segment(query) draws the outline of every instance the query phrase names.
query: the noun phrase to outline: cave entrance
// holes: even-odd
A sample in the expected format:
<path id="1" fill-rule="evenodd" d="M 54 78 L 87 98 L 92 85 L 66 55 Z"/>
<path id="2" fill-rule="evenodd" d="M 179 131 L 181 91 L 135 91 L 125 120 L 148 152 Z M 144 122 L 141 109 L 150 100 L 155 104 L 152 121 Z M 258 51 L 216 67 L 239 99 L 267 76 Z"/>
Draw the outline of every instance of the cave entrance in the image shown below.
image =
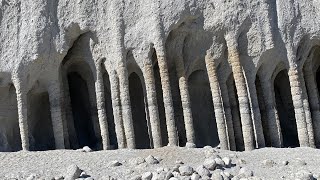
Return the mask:
<path id="1" fill-rule="evenodd" d="M 117 149 L 118 147 L 118 142 L 115 129 L 115 125 L 113 111 L 111 93 L 111 89 L 109 75 L 104 69 L 103 78 L 104 84 L 105 102 L 105 106 L 107 119 L 109 136 L 110 143 L 111 149 Z"/>
<path id="2" fill-rule="evenodd" d="M 52 124 L 50 109 L 49 96 L 47 92 L 38 93 L 34 93 L 30 91 L 27 96 L 28 100 L 27 99 L 28 105 L 28 121 L 30 141 L 30 150 L 38 151 L 51 150 L 55 149 L 55 142 Z"/>
<path id="3" fill-rule="evenodd" d="M 139 77 L 136 73 L 132 73 L 129 77 L 129 89 L 131 105 L 133 123 L 134 129 L 136 148 L 139 149 L 147 149 L 151 148 L 150 144 L 150 140 L 148 130 L 148 125 L 146 117 L 143 88 Z"/>
<path id="4" fill-rule="evenodd" d="M 283 146 L 286 147 L 298 147 L 299 145 L 298 135 L 296 122 L 294 109 L 290 87 L 289 78 L 286 70 L 281 70 L 277 75 L 274 81 L 274 88 L 276 104 L 278 114 L 280 122 L 281 129 L 283 141 Z"/>
<path id="5" fill-rule="evenodd" d="M 197 147 L 203 147 L 209 145 L 214 147 L 219 145 L 219 140 L 213 105 L 212 98 L 209 81 L 208 76 L 206 72 L 202 70 L 199 70 L 192 73 L 189 77 L 188 81 L 192 113 Z"/>
<path id="6" fill-rule="evenodd" d="M 90 110 L 91 106 L 89 95 L 87 82 L 85 81 L 79 73 L 75 72 L 69 72 L 67 76 L 68 80 L 69 87 L 69 91 L 71 102 L 73 121 L 76 135 L 78 142 L 78 147 L 77 148 L 85 146 L 89 146 L 91 148 L 97 148 L 97 139 L 95 135 L 92 118 Z"/>

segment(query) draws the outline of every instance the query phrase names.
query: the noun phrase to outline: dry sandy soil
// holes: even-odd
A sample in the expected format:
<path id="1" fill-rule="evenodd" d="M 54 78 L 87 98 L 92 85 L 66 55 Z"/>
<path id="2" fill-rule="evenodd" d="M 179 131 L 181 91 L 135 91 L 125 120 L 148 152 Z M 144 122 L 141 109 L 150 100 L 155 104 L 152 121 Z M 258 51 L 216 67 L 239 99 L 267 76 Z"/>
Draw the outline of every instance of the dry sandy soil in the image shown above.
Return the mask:
<path id="1" fill-rule="evenodd" d="M 131 179 L 135 177 L 139 180 L 139 176 L 146 172 L 152 172 L 154 174 L 162 172 L 171 172 L 177 164 L 183 162 L 182 166 L 187 165 L 193 167 L 196 172 L 197 167 L 203 164 L 206 158 L 215 157 L 230 157 L 232 160 L 233 167 L 226 168 L 222 168 L 225 172 L 229 172 L 231 175 L 235 176 L 239 174 L 240 168 L 244 167 L 247 172 L 253 171 L 253 176 L 262 179 L 313 179 L 317 179 L 320 173 L 320 150 L 309 148 L 289 148 L 285 149 L 265 148 L 247 152 L 234 152 L 211 148 L 196 148 L 164 147 L 163 148 L 146 150 L 115 150 L 91 152 L 81 152 L 78 150 L 59 150 L 39 152 L 26 152 L 0 153 L 0 179 L 52 179 L 64 176 L 67 172 L 70 165 L 76 165 L 89 176 L 93 179 L 109 179 L 108 176 L 119 179 Z M 159 164 L 150 164 L 146 162 L 139 162 L 150 155 L 159 160 Z M 110 163 L 115 160 L 121 163 L 119 166 L 111 167 Z M 186 176 L 181 176 L 176 179 L 190 179 Z M 311 172 L 307 176 L 306 172 Z M 247 179 L 255 179 L 251 177 Z"/>

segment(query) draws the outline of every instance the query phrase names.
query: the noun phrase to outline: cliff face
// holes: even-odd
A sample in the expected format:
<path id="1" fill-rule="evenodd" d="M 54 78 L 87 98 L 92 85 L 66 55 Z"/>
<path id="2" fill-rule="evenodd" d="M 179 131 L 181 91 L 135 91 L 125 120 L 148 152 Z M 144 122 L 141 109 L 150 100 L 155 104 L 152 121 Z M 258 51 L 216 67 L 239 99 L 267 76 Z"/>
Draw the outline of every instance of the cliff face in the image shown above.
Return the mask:
<path id="1" fill-rule="evenodd" d="M 12 109 L 0 108 L 1 117 L 4 121 L 0 135 L 0 150 L 14 150 L 20 148 L 14 143 L 17 136 L 21 141 L 22 149 L 75 148 L 89 143 L 96 148 L 108 149 L 113 145 L 120 148 L 144 148 L 159 147 L 166 144 L 183 145 L 190 143 L 198 146 L 219 145 L 225 149 L 247 150 L 267 146 L 283 147 L 296 146 L 320 146 L 320 111 L 317 84 L 320 80 L 316 78 L 319 65 L 320 0 L 307 1 L 299 0 L 286 1 L 274 0 L 179 0 L 175 1 L 125 0 L 78 0 L 74 1 L 62 0 L 2 0 L 0 11 L 0 85 L 3 96 L 0 104 L 8 104 Z M 48 126 L 42 131 L 37 131 L 37 127 Z M 46 124 L 41 119 L 49 120 Z"/>
<path id="2" fill-rule="evenodd" d="M 298 62 L 302 58 L 309 47 L 316 43 L 319 35 L 319 13 L 320 5 L 317 0 L 309 1 L 278 1 L 274 0 L 244 1 L 228 1 L 224 0 L 212 1 L 205 0 L 197 1 L 156 1 L 152 2 L 143 0 L 117 1 L 86 1 L 78 0 L 74 2 L 61 0 L 57 1 L 31 0 L 33 1 L 3 0 L 1 4 L 0 15 L 0 53 L 1 63 L 0 68 L 4 85 L 10 81 L 10 74 L 17 73 L 23 76 L 30 76 L 29 89 L 33 86 L 35 80 L 51 71 L 57 71 L 62 60 L 76 39 L 82 34 L 88 33 L 92 34 L 90 46 L 94 61 L 100 58 L 104 58 L 111 64 L 116 66 L 118 59 L 116 53 L 124 54 L 129 50 L 133 50 L 137 63 L 142 65 L 143 60 L 148 54 L 151 46 L 156 46 L 161 43 L 165 43 L 169 52 L 181 45 L 184 49 L 183 56 L 187 66 L 194 61 L 203 59 L 206 49 L 212 49 L 216 59 L 226 60 L 225 53 L 226 46 L 224 36 L 229 32 L 233 32 L 237 37 L 244 66 L 251 66 L 251 71 L 256 71 L 262 63 L 268 63 L 277 64 L 282 61 L 287 64 L 286 49 L 292 48 L 299 56 L 292 61 Z M 171 42 L 185 37 L 186 39 L 177 43 Z M 181 30 L 186 35 L 181 35 Z"/>

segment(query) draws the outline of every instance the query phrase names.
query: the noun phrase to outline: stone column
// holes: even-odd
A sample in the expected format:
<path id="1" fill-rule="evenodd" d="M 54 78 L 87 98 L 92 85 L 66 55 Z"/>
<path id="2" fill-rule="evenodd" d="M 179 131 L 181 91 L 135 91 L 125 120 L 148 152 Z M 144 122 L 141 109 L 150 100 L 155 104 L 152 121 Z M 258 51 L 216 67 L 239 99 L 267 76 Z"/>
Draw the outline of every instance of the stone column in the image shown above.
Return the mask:
<path id="1" fill-rule="evenodd" d="M 235 86 L 233 81 L 229 81 L 227 87 L 226 87 L 228 94 L 229 100 L 231 108 L 232 117 L 234 133 L 237 150 L 241 150 L 241 151 L 245 149 L 244 144 L 243 134 L 241 124 L 240 114 L 238 105 L 236 97 L 236 93 L 234 87 Z"/>
<path id="2" fill-rule="evenodd" d="M 121 64 L 118 68 L 119 79 L 119 83 L 120 95 L 121 103 L 122 117 L 124 125 L 125 136 L 126 138 L 127 148 L 134 149 L 136 148 L 135 139 L 135 138 L 132 115 L 130 98 L 129 91 L 128 73 L 125 65 L 122 61 Z"/>
<path id="3" fill-rule="evenodd" d="M 96 64 L 96 75 L 95 88 L 96 94 L 97 108 L 100 131 L 102 139 L 102 144 L 103 150 L 107 150 L 110 149 L 110 144 L 108 128 L 108 123 L 106 114 L 105 97 L 104 87 L 103 76 L 101 68 L 102 68 L 100 63 Z"/>
<path id="4" fill-rule="evenodd" d="M 220 86 L 223 103 L 223 104 L 225 115 L 227 126 L 228 138 L 229 142 L 230 150 L 236 150 L 235 136 L 234 131 L 233 123 L 232 114 L 230 106 L 228 91 L 228 89 L 225 82 L 220 82 Z"/>
<path id="5" fill-rule="evenodd" d="M 210 84 L 211 91 L 213 104 L 214 106 L 214 110 L 216 118 L 216 122 L 217 126 L 219 139 L 221 148 L 224 149 L 230 149 L 228 142 L 226 130 L 226 120 L 224 112 L 221 94 L 220 87 L 217 75 L 215 62 L 211 54 L 207 52 L 206 57 L 205 55 L 205 60 L 208 76 Z"/>
<path id="6" fill-rule="evenodd" d="M 307 93 L 309 97 L 310 108 L 312 115 L 315 140 L 316 146 L 319 147 L 320 147 L 320 108 L 319 103 L 320 105 L 319 98 L 319 94 L 318 88 L 316 83 L 314 74 L 311 67 L 310 69 L 306 69 L 304 74 L 305 82 L 305 83 L 307 87 Z"/>
<path id="7" fill-rule="evenodd" d="M 265 107 L 266 112 L 268 121 L 268 126 L 271 144 L 272 147 L 282 147 L 282 136 L 281 132 L 280 123 L 277 112 L 274 94 L 273 91 L 275 90 L 271 84 L 270 79 L 266 79 L 260 78 L 260 83 L 262 90 Z"/>
<path id="8" fill-rule="evenodd" d="M 248 87 L 247 85 L 250 95 L 250 100 L 251 108 L 253 123 L 254 130 L 256 143 L 257 148 L 261 148 L 265 147 L 265 140 L 262 126 L 260 109 L 259 106 L 257 94 L 256 89 L 255 80 L 252 78 L 247 78 Z"/>
<path id="9" fill-rule="evenodd" d="M 65 149 L 64 136 L 64 132 L 63 117 L 61 100 L 62 98 L 62 94 L 59 82 L 58 80 L 52 80 L 49 85 L 48 90 L 50 104 L 50 108 L 51 114 L 52 124 L 55 141 L 55 145 L 56 149 Z"/>
<path id="10" fill-rule="evenodd" d="M 187 140 L 188 143 L 192 143 L 195 144 L 195 135 L 193 121 L 192 113 L 191 108 L 191 104 L 189 91 L 188 86 L 188 80 L 186 76 L 184 66 L 183 59 L 180 57 L 178 57 L 176 63 L 176 67 L 179 80 L 179 88 L 181 97 L 181 101 L 183 110 L 184 121 L 185 125 Z"/>
<path id="11" fill-rule="evenodd" d="M 120 97 L 119 82 L 116 72 L 117 71 L 111 70 L 109 74 L 110 80 L 111 94 L 112 102 L 112 106 L 114 118 L 115 128 L 118 144 L 118 148 L 121 149 L 125 148 L 126 146 L 124 131 L 124 127 L 122 118 Z"/>
<path id="12" fill-rule="evenodd" d="M 22 150 L 28 151 L 29 149 L 29 136 L 28 121 L 27 102 L 27 96 L 26 89 L 22 89 L 25 88 L 22 84 L 22 79 L 18 78 L 19 77 L 14 77 L 13 80 L 16 89 L 17 101 L 18 111 L 19 125 L 21 140 L 22 146 Z"/>
<path id="13" fill-rule="evenodd" d="M 245 150 L 253 150 L 254 148 L 253 129 L 252 124 L 252 120 L 250 110 L 250 106 L 248 97 L 248 93 L 246 87 L 246 82 L 243 74 L 239 56 L 237 39 L 235 35 L 229 34 L 227 35 L 226 36 L 226 40 L 228 48 L 228 56 L 230 64 L 232 68 L 233 74 L 235 81 L 235 85 L 237 90 L 239 102 L 240 115 L 241 119 L 243 135 L 244 140 Z"/>
<path id="14" fill-rule="evenodd" d="M 299 73 L 296 67 L 290 67 L 289 71 L 288 71 L 290 86 L 291 86 L 290 90 L 291 90 L 292 97 L 296 120 L 298 133 L 299 143 L 301 147 L 308 146 L 310 146 L 309 141 L 307 126 L 306 120 L 305 117 L 305 112 L 302 100 L 303 98 L 301 84 L 299 77 Z"/>
<path id="15" fill-rule="evenodd" d="M 158 148 L 162 146 L 161 133 L 160 126 L 160 122 L 158 109 L 157 98 L 155 83 L 153 68 L 151 62 L 146 62 L 144 65 L 143 73 L 145 81 L 146 90 L 148 106 L 152 135 L 154 148 Z"/>
<path id="16" fill-rule="evenodd" d="M 305 112 L 305 116 L 307 125 L 307 129 L 308 133 L 310 147 L 316 148 L 315 147 L 315 143 L 314 134 L 312 118 L 311 112 L 310 110 L 308 96 L 305 82 L 303 74 L 303 71 L 299 71 L 301 85 L 302 91 L 302 97 L 303 107 Z"/>
<path id="17" fill-rule="evenodd" d="M 166 122 L 168 134 L 169 145 L 173 146 L 177 146 L 178 144 L 178 140 L 176 126 L 174 116 L 174 111 L 172 97 L 170 84 L 168 68 L 167 63 L 165 56 L 165 54 L 163 48 L 160 48 L 157 52 L 157 56 L 159 68 L 161 82 L 163 94 L 163 99 L 165 111 Z"/>

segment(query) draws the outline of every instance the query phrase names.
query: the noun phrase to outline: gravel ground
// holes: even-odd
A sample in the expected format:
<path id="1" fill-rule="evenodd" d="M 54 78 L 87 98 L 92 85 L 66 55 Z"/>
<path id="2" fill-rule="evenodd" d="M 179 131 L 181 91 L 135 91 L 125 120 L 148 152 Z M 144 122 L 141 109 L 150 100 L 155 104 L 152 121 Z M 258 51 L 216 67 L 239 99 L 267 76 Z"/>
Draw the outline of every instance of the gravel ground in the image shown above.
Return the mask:
<path id="1" fill-rule="evenodd" d="M 196 171 L 197 167 L 204 164 L 205 159 L 212 157 L 229 157 L 232 161 L 232 167 L 222 168 L 225 172 L 229 172 L 231 175 L 236 176 L 242 168 L 249 172 L 252 171 L 254 176 L 263 179 L 298 179 L 296 174 L 300 172 L 310 172 L 315 179 L 319 179 L 320 169 L 320 150 L 309 148 L 289 148 L 285 149 L 267 148 L 259 149 L 248 152 L 240 152 L 226 151 L 213 148 L 192 148 L 170 147 L 162 147 L 164 148 L 145 150 L 127 150 L 129 149 L 90 152 L 82 152 L 78 150 L 60 150 L 37 152 L 26 152 L 0 153 L 0 179 L 54 179 L 58 179 L 66 174 L 71 165 L 76 165 L 83 171 L 92 179 L 108 179 L 108 176 L 119 179 L 131 179 L 136 176 L 139 180 L 139 176 L 146 172 L 159 172 L 161 171 L 170 172 L 179 164 L 192 167 Z M 159 161 L 158 165 L 142 161 L 150 155 L 154 156 Z M 308 179 L 307 177 L 299 179 Z"/>

